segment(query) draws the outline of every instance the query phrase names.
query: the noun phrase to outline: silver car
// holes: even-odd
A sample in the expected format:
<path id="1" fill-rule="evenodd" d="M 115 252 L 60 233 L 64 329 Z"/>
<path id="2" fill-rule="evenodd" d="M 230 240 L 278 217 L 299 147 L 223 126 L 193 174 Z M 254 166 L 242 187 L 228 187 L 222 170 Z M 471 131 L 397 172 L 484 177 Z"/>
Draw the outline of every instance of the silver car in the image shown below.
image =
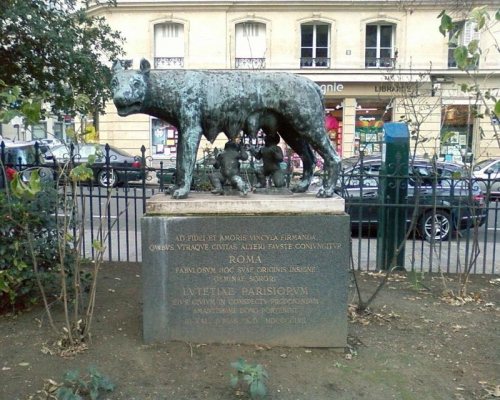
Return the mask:
<path id="1" fill-rule="evenodd" d="M 473 175 L 476 179 L 479 186 L 486 195 L 489 195 L 489 199 L 500 199 L 500 157 L 495 159 L 489 159 L 481 161 L 474 166 L 473 171 Z"/>

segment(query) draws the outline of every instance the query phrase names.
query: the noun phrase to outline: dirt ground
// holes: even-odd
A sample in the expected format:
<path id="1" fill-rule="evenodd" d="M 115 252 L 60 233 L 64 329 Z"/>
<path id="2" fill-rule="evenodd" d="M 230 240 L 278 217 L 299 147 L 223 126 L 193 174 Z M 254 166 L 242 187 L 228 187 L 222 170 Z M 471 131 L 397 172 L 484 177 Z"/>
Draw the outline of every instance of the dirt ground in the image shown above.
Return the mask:
<path id="1" fill-rule="evenodd" d="M 63 357 L 57 353 L 54 333 L 49 328 L 42 308 L 35 307 L 19 315 L 0 316 L 0 400 L 28 399 L 44 387 L 44 378 L 59 382 L 66 371 L 78 369 L 84 371 L 90 365 L 94 365 L 116 385 L 114 392 L 102 394 L 99 399 L 143 400 L 148 399 L 245 399 L 247 392 L 237 391 L 229 385 L 229 373 L 234 372 L 230 364 L 241 357 L 249 363 L 261 363 L 269 374 L 267 381 L 268 399 L 277 400 L 370 399 L 484 399 L 500 397 L 500 279 L 496 276 L 474 276 L 470 285 L 473 296 L 461 302 L 442 297 L 443 286 L 438 276 L 426 276 L 422 282 L 431 290 L 415 291 L 413 275 L 409 273 L 395 275 L 378 297 L 366 317 L 350 316 L 348 348 L 344 351 L 314 348 L 284 348 L 249 345 L 222 345 L 173 342 L 146 345 L 141 342 L 141 264 L 105 264 L 102 269 L 92 341 L 82 353 Z M 382 278 L 376 273 L 357 274 L 366 300 Z M 353 284 L 350 290 L 350 303 L 357 303 Z M 61 310 L 54 306 L 53 312 L 61 321 Z M 456 288 L 457 281 L 447 281 L 451 289 Z"/>

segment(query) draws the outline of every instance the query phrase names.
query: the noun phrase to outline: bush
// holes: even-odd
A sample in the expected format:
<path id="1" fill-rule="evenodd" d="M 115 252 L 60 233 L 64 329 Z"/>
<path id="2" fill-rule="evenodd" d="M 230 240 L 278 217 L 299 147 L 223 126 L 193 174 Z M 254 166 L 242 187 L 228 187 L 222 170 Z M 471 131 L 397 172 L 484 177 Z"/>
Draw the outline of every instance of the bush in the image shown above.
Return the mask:
<path id="1" fill-rule="evenodd" d="M 32 237 L 32 243 L 43 285 L 49 292 L 58 290 L 60 285 L 59 270 L 60 272 L 59 239 L 60 232 L 57 225 L 56 214 L 60 197 L 55 188 L 45 187 L 32 199 L 25 197 L 19 199 L 12 196 L 8 196 L 6 192 L 0 190 L 0 311 L 10 307 L 19 308 L 38 301 L 38 287 L 34 271 L 34 264 L 28 236 L 26 231 L 23 227 L 28 226 Z M 65 265 L 70 265 L 74 255 L 68 245 L 67 247 Z"/>

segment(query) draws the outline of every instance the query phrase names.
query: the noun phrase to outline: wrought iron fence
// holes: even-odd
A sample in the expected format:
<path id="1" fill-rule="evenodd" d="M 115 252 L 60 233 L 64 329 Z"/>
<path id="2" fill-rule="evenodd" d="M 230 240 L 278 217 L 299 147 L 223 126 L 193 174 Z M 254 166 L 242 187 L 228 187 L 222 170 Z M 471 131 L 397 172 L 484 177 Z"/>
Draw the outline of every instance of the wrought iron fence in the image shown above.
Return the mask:
<path id="1" fill-rule="evenodd" d="M 407 233 L 404 245 L 405 252 L 404 267 L 408 270 L 455 273 L 470 270 L 474 273 L 494 274 L 499 272 L 500 258 L 497 244 L 500 240 L 500 208 L 499 199 L 489 198 L 487 193 L 482 192 L 475 181 L 455 174 L 444 176 L 437 174 L 426 175 L 423 168 L 409 175 L 390 174 L 391 185 L 407 185 L 410 194 L 396 204 L 379 201 L 379 181 L 383 175 L 371 164 L 362 160 L 357 165 L 347 162 L 339 180 L 338 192 L 345 200 L 346 211 L 351 217 L 352 268 L 362 270 L 375 270 L 381 267 L 377 262 L 377 254 L 380 248 L 379 213 L 382 208 L 401 208 L 406 218 Z M 120 166 L 123 181 L 106 187 L 95 178 L 76 186 L 68 185 L 71 168 L 64 167 L 55 160 L 46 161 L 36 144 L 31 159 L 13 159 L 8 147 L 1 143 L 0 148 L 1 164 L 0 183 L 8 181 L 7 166 L 21 173 L 41 167 L 50 172 L 52 179 L 59 179 L 58 189 L 62 196 L 77 200 L 73 216 L 80 224 L 73 224 L 73 238 L 82 237 L 80 246 L 82 255 L 90 259 L 95 257 L 94 241 L 106 243 L 105 259 L 111 261 L 140 262 L 142 253 L 140 220 L 146 210 L 146 200 L 158 194 L 169 196 L 170 189 L 175 181 L 175 159 L 156 160 L 146 155 L 145 146 L 135 160 L 140 163 L 141 177 L 137 180 L 136 167 L 126 164 Z M 192 192 L 211 189 L 209 176 L 213 169 L 212 155 L 208 151 L 195 169 Z M 287 185 L 292 186 L 295 180 L 300 179 L 300 170 L 292 168 L 292 160 L 289 156 L 284 171 L 287 177 Z M 251 185 L 254 181 L 254 163 L 251 159 L 242 171 L 243 176 Z M 107 146 L 102 167 L 110 173 L 115 167 Z M 322 173 L 317 171 L 310 190 L 321 188 Z M 72 160 L 78 159 L 69 147 L 68 151 Z M 481 187 L 491 187 L 493 182 L 485 181 Z M 55 215 L 63 216 L 56 210 Z"/>

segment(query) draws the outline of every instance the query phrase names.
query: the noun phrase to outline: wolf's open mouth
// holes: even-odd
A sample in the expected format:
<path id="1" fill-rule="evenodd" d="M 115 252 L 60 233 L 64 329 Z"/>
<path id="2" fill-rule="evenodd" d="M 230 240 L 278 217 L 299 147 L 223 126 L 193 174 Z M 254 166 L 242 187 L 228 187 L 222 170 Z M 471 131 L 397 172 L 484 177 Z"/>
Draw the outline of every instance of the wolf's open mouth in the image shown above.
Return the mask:
<path id="1" fill-rule="evenodd" d="M 136 102 L 125 106 L 116 106 L 118 114 L 121 116 L 125 116 L 136 113 L 140 112 L 141 107 L 141 103 L 140 102 Z"/>

